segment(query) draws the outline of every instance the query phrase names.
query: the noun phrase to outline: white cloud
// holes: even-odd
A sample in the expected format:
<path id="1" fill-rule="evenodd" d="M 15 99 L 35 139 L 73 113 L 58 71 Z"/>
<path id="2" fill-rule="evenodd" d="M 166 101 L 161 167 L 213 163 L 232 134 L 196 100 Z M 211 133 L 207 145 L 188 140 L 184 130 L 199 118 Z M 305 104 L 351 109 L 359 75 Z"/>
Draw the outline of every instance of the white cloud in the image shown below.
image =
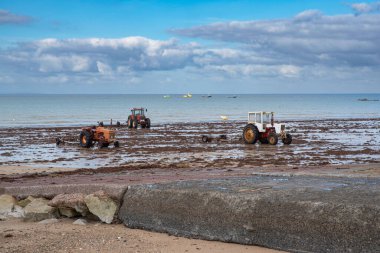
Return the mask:
<path id="1" fill-rule="evenodd" d="M 380 66 L 380 14 L 345 15 L 327 16 L 316 10 L 307 10 L 288 19 L 273 20 L 234 21 L 207 25 L 172 31 L 174 34 L 217 41 L 216 46 L 203 46 L 196 42 L 182 43 L 176 39 L 162 40 L 154 40 L 146 37 L 62 39 L 50 38 L 18 44 L 13 47 L 0 49 L 0 68 L 8 77 L 0 80 L 23 80 L 29 82 L 86 83 L 93 84 L 105 82 L 135 84 L 144 82 L 144 77 L 148 76 L 154 81 L 153 75 L 161 76 L 166 80 L 172 80 L 173 85 L 178 82 L 169 75 L 181 75 L 214 80 L 253 80 L 258 82 L 263 79 L 277 82 L 310 80 L 314 83 L 328 75 L 329 80 L 363 80 L 364 74 L 368 83 L 375 83 L 379 80 Z"/>
<path id="2" fill-rule="evenodd" d="M 353 9 L 356 14 L 360 14 L 374 12 L 380 11 L 380 2 L 375 2 L 371 3 L 355 3 L 350 5 L 352 9 Z"/>
<path id="3" fill-rule="evenodd" d="M 9 12 L 10 11 L 0 9 L 0 25 L 9 24 L 24 24 L 29 23 L 33 20 L 32 18 L 27 16 L 19 15 Z"/>
<path id="4" fill-rule="evenodd" d="M 310 10 L 300 13 L 293 18 L 280 20 L 238 21 L 211 24 L 184 29 L 171 30 L 175 34 L 193 38 L 199 38 L 219 41 L 240 43 L 250 49 L 248 54 L 253 54 L 259 58 L 265 58 L 281 62 L 286 65 L 289 60 L 294 64 L 298 65 L 311 64 L 350 65 L 375 66 L 380 64 L 380 14 L 364 14 L 359 16 L 351 15 L 345 15 L 327 16 L 315 10 Z M 330 56 L 321 58 L 321 55 Z"/>

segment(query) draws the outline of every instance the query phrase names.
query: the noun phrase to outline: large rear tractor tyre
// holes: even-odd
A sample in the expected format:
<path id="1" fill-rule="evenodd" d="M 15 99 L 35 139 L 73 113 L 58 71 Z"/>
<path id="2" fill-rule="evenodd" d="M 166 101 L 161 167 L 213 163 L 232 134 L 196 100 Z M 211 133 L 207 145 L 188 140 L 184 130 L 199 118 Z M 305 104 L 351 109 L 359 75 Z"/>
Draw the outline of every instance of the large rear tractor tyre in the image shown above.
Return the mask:
<path id="1" fill-rule="evenodd" d="M 133 120 L 132 124 L 132 128 L 133 128 L 137 129 L 138 125 L 138 123 L 136 119 L 134 120 Z"/>
<path id="2" fill-rule="evenodd" d="M 146 118 L 146 128 L 148 128 L 148 130 L 151 126 L 151 122 L 149 118 Z"/>
<path id="3" fill-rule="evenodd" d="M 292 142 L 292 138 L 291 134 L 289 134 L 287 133 L 285 138 L 282 139 L 283 144 L 288 145 L 290 145 Z"/>
<path id="4" fill-rule="evenodd" d="M 243 131 L 243 139 L 246 144 L 255 144 L 258 140 L 259 136 L 259 132 L 256 126 L 252 125 L 253 124 L 250 124 L 246 125 Z"/>
<path id="5" fill-rule="evenodd" d="M 80 146 L 86 148 L 90 148 L 92 146 L 93 142 L 91 133 L 87 131 L 82 131 L 80 134 L 79 138 L 80 144 Z"/>
<path id="6" fill-rule="evenodd" d="M 278 137 L 276 133 L 271 133 L 269 134 L 267 139 L 269 144 L 272 145 L 276 145 L 278 142 Z"/>
<path id="7" fill-rule="evenodd" d="M 132 128 L 132 119 L 130 118 L 128 118 L 127 124 L 128 128 Z"/>

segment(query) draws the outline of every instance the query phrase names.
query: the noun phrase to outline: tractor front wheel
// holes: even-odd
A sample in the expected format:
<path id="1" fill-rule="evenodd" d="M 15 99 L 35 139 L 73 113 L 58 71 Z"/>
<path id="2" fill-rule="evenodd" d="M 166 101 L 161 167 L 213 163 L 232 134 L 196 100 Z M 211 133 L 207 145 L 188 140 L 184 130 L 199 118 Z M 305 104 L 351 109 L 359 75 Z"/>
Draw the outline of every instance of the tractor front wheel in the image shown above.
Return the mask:
<path id="1" fill-rule="evenodd" d="M 81 148 L 82 147 L 88 148 L 92 146 L 93 142 L 91 133 L 88 131 L 82 131 L 80 134 L 79 139 Z"/>
<path id="2" fill-rule="evenodd" d="M 252 125 L 253 124 L 250 124 L 246 125 L 243 131 L 243 139 L 246 144 L 255 144 L 257 141 L 259 137 L 259 132 L 256 126 Z"/>
<path id="3" fill-rule="evenodd" d="M 292 142 L 292 135 L 287 133 L 285 138 L 282 139 L 282 142 L 286 145 L 290 145 Z"/>
<path id="4" fill-rule="evenodd" d="M 100 136 L 98 142 L 98 147 L 100 148 L 104 148 L 109 146 L 109 143 L 105 140 L 104 136 Z"/>
<path id="5" fill-rule="evenodd" d="M 276 145 L 278 142 L 278 138 L 277 134 L 272 132 L 272 133 L 269 134 L 267 138 L 269 144 L 274 145 Z"/>
<path id="6" fill-rule="evenodd" d="M 135 129 L 138 127 L 138 123 L 136 119 L 134 121 L 133 119 L 132 128 L 136 128 Z"/>

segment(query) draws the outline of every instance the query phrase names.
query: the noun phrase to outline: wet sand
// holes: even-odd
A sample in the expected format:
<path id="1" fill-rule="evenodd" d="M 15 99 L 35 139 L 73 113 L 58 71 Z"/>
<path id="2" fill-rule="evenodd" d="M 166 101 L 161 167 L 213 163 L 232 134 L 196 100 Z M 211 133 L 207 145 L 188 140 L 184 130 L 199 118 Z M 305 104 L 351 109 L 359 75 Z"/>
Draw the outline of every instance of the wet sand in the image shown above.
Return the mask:
<path id="1" fill-rule="evenodd" d="M 54 168 L 87 168 L 91 169 L 107 167 L 112 168 L 118 168 L 122 170 L 135 169 L 162 168 L 247 168 L 255 166 L 294 166 L 301 167 L 376 163 L 380 162 L 380 119 L 341 119 L 337 120 L 295 121 L 286 122 L 288 130 L 293 136 L 293 142 L 290 146 L 280 143 L 275 146 L 265 144 L 245 145 L 241 139 L 244 122 L 226 122 L 169 124 L 153 125 L 151 129 L 129 129 L 124 126 L 117 128 L 117 138 L 121 144 L 121 148 L 106 148 L 100 149 L 95 146 L 89 149 L 80 148 L 78 142 L 80 128 L 76 127 L 48 128 L 18 128 L 0 129 L 0 166 L 17 166 L 21 168 L 25 168 L 25 172 L 32 172 L 27 168 L 46 168 L 47 172 Z M 227 134 L 227 140 L 218 142 L 202 143 L 201 138 L 205 134 L 218 135 Z M 62 138 L 67 143 L 57 147 L 55 143 L 56 136 Z"/>
<path id="2" fill-rule="evenodd" d="M 380 148 L 380 130 L 379 119 L 356 119 L 350 120 L 301 121 L 287 122 L 288 130 L 293 134 L 294 142 L 290 145 L 282 145 L 281 140 L 277 146 L 265 144 L 246 145 L 241 139 L 244 122 L 201 123 L 157 125 L 149 129 L 129 129 L 123 126 L 116 129 L 118 138 L 121 143 L 121 148 L 99 148 L 95 146 L 89 149 L 79 147 L 78 140 L 79 128 L 26 128 L 0 129 L 0 187 L 44 184 L 48 185 L 59 184 L 118 183 L 139 184 L 143 183 L 166 182 L 176 180 L 246 176 L 258 173 L 317 174 L 332 175 L 379 176 Z M 226 134 L 227 140 L 204 143 L 200 140 L 203 134 L 221 135 Z M 56 146 L 55 141 L 56 136 L 67 141 L 64 145 Z"/>

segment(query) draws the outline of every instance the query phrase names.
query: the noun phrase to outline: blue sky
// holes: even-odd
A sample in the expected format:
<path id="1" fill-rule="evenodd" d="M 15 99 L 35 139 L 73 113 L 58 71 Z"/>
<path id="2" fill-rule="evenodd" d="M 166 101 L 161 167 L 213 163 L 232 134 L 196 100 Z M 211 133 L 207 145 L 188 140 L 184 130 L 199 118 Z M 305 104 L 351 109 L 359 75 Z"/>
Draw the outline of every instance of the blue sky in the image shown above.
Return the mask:
<path id="1" fill-rule="evenodd" d="M 380 35 L 379 1 L 370 1 L 358 3 L 354 1 L 273 1 L 115 1 L 66 0 L 62 1 L 42 0 L 26 1 L 0 1 L 0 93 L 181 93 L 185 92 L 204 93 L 361 93 L 380 92 L 379 56 L 380 52 Z"/>

